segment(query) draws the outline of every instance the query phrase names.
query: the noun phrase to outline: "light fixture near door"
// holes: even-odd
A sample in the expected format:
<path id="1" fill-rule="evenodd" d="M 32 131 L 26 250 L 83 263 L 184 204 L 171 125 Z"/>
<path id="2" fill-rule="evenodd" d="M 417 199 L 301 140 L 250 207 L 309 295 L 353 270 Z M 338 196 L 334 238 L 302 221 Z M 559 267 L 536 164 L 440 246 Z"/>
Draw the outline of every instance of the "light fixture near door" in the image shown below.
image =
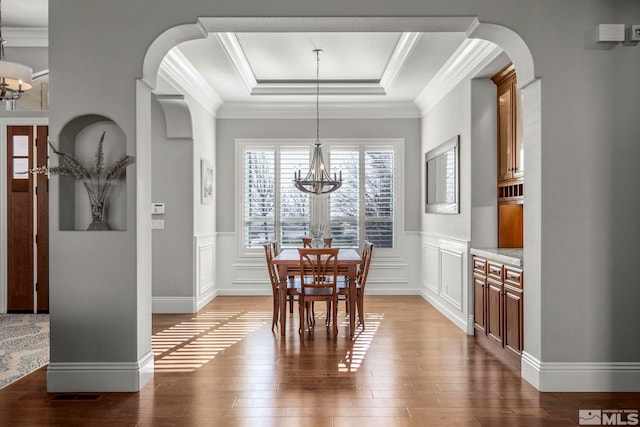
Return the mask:
<path id="1" fill-rule="evenodd" d="M 315 146 L 309 170 L 303 179 L 300 171 L 294 174 L 294 181 L 296 188 L 303 192 L 317 194 L 324 194 L 332 192 L 340 188 L 342 184 L 342 171 L 339 172 L 339 178 L 334 172 L 333 179 L 327 169 L 324 163 L 319 135 L 320 120 L 319 119 L 319 93 L 320 89 L 319 70 L 319 57 L 323 50 L 321 49 L 314 49 L 313 51 L 316 55 L 316 60 L 317 64 L 316 71 L 316 137 Z"/>
<path id="2" fill-rule="evenodd" d="M 0 101 L 16 100 L 19 99 L 23 92 L 32 88 L 32 70 L 30 67 L 17 63 L 6 61 L 4 47 L 5 41 L 2 35 L 2 2 L 0 1 Z"/>

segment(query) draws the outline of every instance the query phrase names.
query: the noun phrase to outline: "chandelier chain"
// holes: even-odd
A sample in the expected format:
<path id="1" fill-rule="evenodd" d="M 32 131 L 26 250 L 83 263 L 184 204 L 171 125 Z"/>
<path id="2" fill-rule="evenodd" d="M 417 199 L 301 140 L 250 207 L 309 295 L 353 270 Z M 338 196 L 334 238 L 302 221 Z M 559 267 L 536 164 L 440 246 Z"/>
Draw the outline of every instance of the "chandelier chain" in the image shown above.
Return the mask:
<path id="1" fill-rule="evenodd" d="M 319 69 L 319 56 L 322 51 L 320 48 L 315 50 L 317 56 L 316 67 L 316 142 L 320 142 L 319 133 L 319 121 L 320 123 L 319 114 L 319 94 L 320 90 Z M 0 36 L 1 39 L 1 33 Z"/>

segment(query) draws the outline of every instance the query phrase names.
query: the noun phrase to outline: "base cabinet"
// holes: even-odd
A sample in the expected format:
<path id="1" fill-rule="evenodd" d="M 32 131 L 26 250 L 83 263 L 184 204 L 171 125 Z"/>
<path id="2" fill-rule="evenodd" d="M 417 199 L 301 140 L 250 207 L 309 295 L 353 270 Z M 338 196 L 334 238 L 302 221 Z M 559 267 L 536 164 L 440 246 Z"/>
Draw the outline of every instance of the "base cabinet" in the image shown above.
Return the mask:
<path id="1" fill-rule="evenodd" d="M 502 347 L 510 354 L 520 357 L 523 350 L 523 270 L 479 257 L 473 256 L 474 307 L 474 327 L 476 336 L 483 336 Z"/>

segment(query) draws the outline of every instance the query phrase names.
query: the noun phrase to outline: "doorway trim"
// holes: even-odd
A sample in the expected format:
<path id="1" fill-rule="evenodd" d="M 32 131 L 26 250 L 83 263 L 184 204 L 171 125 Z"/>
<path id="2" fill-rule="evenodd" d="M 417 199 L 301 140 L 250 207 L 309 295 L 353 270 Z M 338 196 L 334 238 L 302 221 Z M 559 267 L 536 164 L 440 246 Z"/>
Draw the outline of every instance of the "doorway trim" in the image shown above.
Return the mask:
<path id="1" fill-rule="evenodd" d="M 5 172 L 0 175 L 0 313 L 7 313 L 8 271 L 8 251 L 7 247 L 8 243 L 7 214 L 7 178 Z M 7 153 L 6 149 L 7 143 L 7 128 L 10 126 L 49 126 L 49 121 L 48 117 L 31 117 L 24 116 L 20 117 L 0 117 L 0 151 L 0 170 L 7 171 Z"/>
<path id="2" fill-rule="evenodd" d="M 538 389 L 542 388 L 540 362 L 542 358 L 541 325 L 542 290 L 541 285 L 541 192 L 542 188 L 540 151 L 542 143 L 541 119 L 541 80 L 536 78 L 532 54 L 525 42 L 516 32 L 502 25 L 483 23 L 473 16 L 451 17 L 426 17 L 312 17 L 245 17 L 199 18 L 196 23 L 179 25 L 168 29 L 159 35 L 149 46 L 142 63 L 142 77 L 137 79 L 136 104 L 136 150 L 139 158 L 147 159 L 151 151 L 151 100 L 156 87 L 161 63 L 166 54 L 179 43 L 205 37 L 211 32 L 270 32 L 278 31 L 297 32 L 311 32 L 370 31 L 465 32 L 468 38 L 483 39 L 494 43 L 503 49 L 514 64 L 523 93 L 523 135 L 528 152 L 525 159 L 527 193 L 533 195 L 527 202 L 527 208 L 532 214 L 525 220 L 524 255 L 527 260 L 527 296 L 524 309 L 525 320 L 525 347 L 527 351 L 523 358 L 523 367 L 521 375 Z M 145 215 L 137 215 L 137 248 L 138 294 L 151 295 L 151 255 L 150 218 Z M 150 198 L 146 192 L 151 186 L 151 162 L 145 159 L 144 164 L 139 163 L 136 169 L 137 211 L 142 213 L 149 206 Z M 141 324 L 137 328 L 143 331 L 145 325 Z"/>

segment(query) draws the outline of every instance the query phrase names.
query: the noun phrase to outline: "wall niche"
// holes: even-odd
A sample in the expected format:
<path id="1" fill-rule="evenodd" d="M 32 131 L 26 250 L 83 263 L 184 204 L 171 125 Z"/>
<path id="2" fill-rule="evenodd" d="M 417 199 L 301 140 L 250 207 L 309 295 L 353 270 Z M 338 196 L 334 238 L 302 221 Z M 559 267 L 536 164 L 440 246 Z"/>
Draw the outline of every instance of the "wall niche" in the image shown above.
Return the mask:
<path id="1" fill-rule="evenodd" d="M 88 190 L 83 182 L 72 175 L 59 175 L 59 218 L 61 231 L 84 230 L 111 230 L 124 231 L 127 227 L 127 213 L 126 168 L 112 180 L 105 198 L 103 224 L 96 226 L 96 209 L 92 205 Z M 104 132 L 103 146 L 104 168 L 102 175 L 126 153 L 126 137 L 121 128 L 112 120 L 100 115 L 83 115 L 68 122 L 61 131 L 58 142 L 53 144 L 58 151 L 73 155 L 88 171 L 94 171 L 96 163 L 99 142 Z M 50 150 L 50 157 L 49 162 L 51 166 L 63 165 L 62 158 Z M 95 181 L 92 188 L 96 188 Z"/>

